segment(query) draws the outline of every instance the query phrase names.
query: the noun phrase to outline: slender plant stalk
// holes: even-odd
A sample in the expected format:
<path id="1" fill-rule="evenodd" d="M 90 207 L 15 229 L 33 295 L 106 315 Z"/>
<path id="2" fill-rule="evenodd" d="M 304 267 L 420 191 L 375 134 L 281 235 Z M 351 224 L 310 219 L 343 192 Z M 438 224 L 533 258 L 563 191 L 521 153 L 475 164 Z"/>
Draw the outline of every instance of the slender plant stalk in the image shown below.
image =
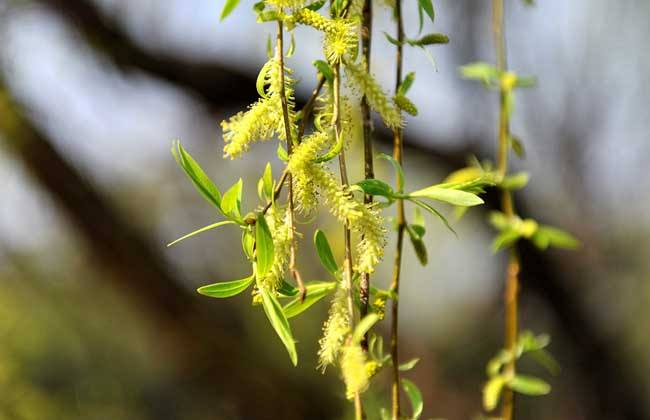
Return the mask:
<path id="1" fill-rule="evenodd" d="M 399 420 L 401 411 L 400 406 L 400 385 L 398 341 L 399 303 L 399 298 L 392 299 L 392 312 L 391 335 L 390 341 L 392 364 L 392 384 L 391 388 L 392 402 L 392 420 Z M 397 245 L 394 259 L 391 289 L 398 297 L 399 295 L 402 255 L 405 224 L 404 203 L 402 199 L 396 200 L 397 213 L 396 217 L 397 229 Z M 402 45 L 404 37 L 403 25 L 401 9 L 401 0 L 397 0 L 395 7 L 395 16 L 397 23 L 397 38 L 398 42 L 396 56 L 396 82 L 395 91 L 399 88 L 402 78 Z M 403 165 L 403 132 L 401 128 L 394 129 L 394 143 L 393 158 L 401 165 Z M 398 172 L 397 177 L 401 177 Z M 402 181 L 398 180 L 398 185 Z"/>
<path id="2" fill-rule="evenodd" d="M 372 136 L 372 123 L 370 115 L 370 108 L 366 97 L 364 94 L 361 104 L 361 112 L 363 127 L 364 165 L 364 173 L 365 179 L 374 179 L 374 173 Z M 362 15 L 362 26 L 361 31 L 362 47 L 362 51 L 368 71 L 370 71 L 371 47 L 372 21 L 372 0 L 365 0 Z M 362 273 L 360 280 L 360 314 L 361 318 L 365 317 L 368 313 L 370 282 L 370 275 L 367 273 Z M 364 194 L 364 204 L 372 203 L 373 197 L 368 194 Z M 367 350 L 367 332 L 361 344 L 364 350 Z"/>
<path id="3" fill-rule="evenodd" d="M 287 100 L 285 90 L 285 83 L 284 78 L 285 74 L 284 59 L 283 34 L 283 22 L 279 19 L 277 34 L 277 49 L 276 53 L 280 64 L 280 86 L 281 84 L 280 94 L 287 147 L 287 152 L 290 157 L 293 150 L 293 142 L 289 117 Z M 288 173 L 288 180 L 289 231 L 290 251 L 289 267 L 289 271 L 299 287 L 301 299 L 302 301 L 306 296 L 306 290 L 300 274 L 296 266 L 296 249 L 295 236 L 294 211 L 293 177 L 291 173 Z"/>
<path id="4" fill-rule="evenodd" d="M 505 311 L 505 350 L 515 352 L 518 330 L 518 290 L 519 258 L 513 246 L 509 251 L 504 297 Z M 506 106 L 506 90 L 501 86 L 500 95 L 500 107 L 497 166 L 498 175 L 502 178 L 506 175 L 508 167 L 509 134 L 509 117 Z M 493 0 L 493 9 L 492 24 L 497 63 L 497 68 L 501 73 L 507 70 L 507 60 L 503 18 L 504 14 L 504 0 Z M 514 408 L 514 392 L 507 386 L 504 390 L 501 416 L 503 420 L 512 420 Z M 507 217 L 514 217 L 514 208 L 511 193 L 504 189 L 502 193 L 502 209 Z M 513 356 L 505 368 L 505 375 L 514 377 L 516 370 L 516 360 Z"/>
<path id="5" fill-rule="evenodd" d="M 344 274 L 348 291 L 347 300 L 350 323 L 353 331 L 355 322 L 354 313 L 352 255 L 351 234 L 349 222 L 346 222 L 344 228 L 345 255 L 344 266 Z M 335 137 L 338 139 L 342 136 L 340 90 L 340 63 L 336 63 L 333 68 L 334 77 L 333 88 Z M 349 185 L 345 156 L 345 151 L 343 147 L 339 155 L 339 163 L 341 182 L 344 185 Z M 363 410 L 359 391 L 354 394 L 355 420 L 362 420 L 363 416 Z"/>

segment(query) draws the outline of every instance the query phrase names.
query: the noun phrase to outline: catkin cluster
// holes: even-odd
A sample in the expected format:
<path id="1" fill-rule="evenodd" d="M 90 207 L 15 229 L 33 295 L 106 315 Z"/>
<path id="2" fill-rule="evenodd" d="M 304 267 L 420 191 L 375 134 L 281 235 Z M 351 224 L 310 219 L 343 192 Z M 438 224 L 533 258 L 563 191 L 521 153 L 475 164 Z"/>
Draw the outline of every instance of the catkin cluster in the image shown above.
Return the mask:
<path id="1" fill-rule="evenodd" d="M 251 143 L 259 141 L 269 140 L 275 136 L 282 140 L 286 140 L 286 133 L 282 112 L 282 106 L 280 94 L 282 87 L 280 75 L 282 70 L 277 56 L 267 62 L 263 67 L 258 78 L 258 88 L 261 98 L 256 102 L 245 112 L 240 112 L 228 120 L 221 123 L 225 143 L 224 150 L 224 156 L 233 159 L 238 157 L 249 149 Z M 290 77 L 291 71 L 285 68 L 284 81 L 284 89 L 288 104 L 289 118 L 291 125 L 290 129 L 293 134 L 296 130 L 295 123 L 296 118 L 294 92 L 293 88 L 294 80 Z"/>

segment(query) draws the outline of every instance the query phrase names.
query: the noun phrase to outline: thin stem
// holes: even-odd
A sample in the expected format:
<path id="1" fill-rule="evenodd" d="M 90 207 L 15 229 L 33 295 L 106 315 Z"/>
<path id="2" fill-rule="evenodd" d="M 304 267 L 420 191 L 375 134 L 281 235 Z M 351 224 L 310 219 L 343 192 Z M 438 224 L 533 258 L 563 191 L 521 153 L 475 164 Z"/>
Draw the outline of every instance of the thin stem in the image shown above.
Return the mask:
<path id="1" fill-rule="evenodd" d="M 351 235 L 349 221 L 346 221 L 344 228 L 345 254 L 344 270 L 348 292 L 347 300 L 349 316 L 352 330 L 354 326 L 354 310 L 352 256 Z M 340 63 L 336 63 L 333 68 L 334 78 L 333 89 L 334 111 L 333 118 L 336 138 L 338 139 L 343 135 L 342 131 L 341 116 L 340 85 Z M 345 151 L 343 147 L 339 155 L 339 165 L 341 181 L 342 185 L 349 185 L 345 156 Z M 355 420 L 362 420 L 363 416 L 363 410 L 359 392 L 356 392 L 354 396 L 355 412 Z"/>
<path id="2" fill-rule="evenodd" d="M 391 388 L 392 402 L 392 420 L 399 420 L 401 411 L 400 404 L 400 385 L 398 340 L 399 310 L 399 293 L 401 269 L 403 243 L 405 226 L 404 203 L 402 199 L 396 199 L 397 213 L 396 217 L 397 229 L 397 246 L 394 259 L 391 289 L 397 296 L 392 302 L 392 318 L 390 344 L 391 348 L 392 368 L 392 384 Z M 397 91 L 402 79 L 402 58 L 403 54 L 402 47 L 404 36 L 401 8 L 401 0 L 397 0 L 395 7 L 395 16 L 397 23 L 397 34 L 398 44 L 396 54 L 396 79 L 395 90 Z M 401 128 L 394 129 L 394 143 L 393 158 L 403 166 L 403 133 Z M 398 184 L 401 180 L 398 179 Z M 401 176 L 397 174 L 398 178 Z"/>
<path id="3" fill-rule="evenodd" d="M 504 296 L 505 312 L 505 349 L 510 352 L 515 352 L 518 330 L 518 296 L 519 282 L 518 278 L 520 263 L 515 249 L 511 247 L 508 262 Z M 507 173 L 508 168 L 509 136 L 509 117 L 506 106 L 508 92 L 501 86 L 499 102 L 500 108 L 498 142 L 497 169 L 499 177 L 504 177 Z M 493 8 L 492 25 L 497 63 L 497 68 L 501 74 L 507 70 L 507 64 L 506 45 L 504 33 L 504 0 L 493 0 Z M 512 420 L 514 409 L 514 392 L 507 386 L 504 391 L 501 415 L 503 420 Z M 515 213 L 511 193 L 507 190 L 502 190 L 502 209 L 506 216 L 513 217 Z M 508 376 L 514 376 L 516 371 L 516 358 L 512 358 L 505 367 L 504 373 Z"/>
<path id="4" fill-rule="evenodd" d="M 365 179 L 374 179 L 373 149 L 372 140 L 372 122 L 370 116 L 370 108 L 366 97 L 364 94 L 361 104 L 361 113 L 363 125 L 364 165 L 364 173 Z M 362 48 L 362 53 L 365 58 L 366 70 L 370 72 L 371 46 L 372 20 L 372 0 L 365 0 L 362 13 L 362 26 L 361 30 Z M 370 284 L 370 273 L 362 273 L 360 280 L 360 314 L 361 318 L 365 317 L 368 312 Z M 372 203 L 373 199 L 372 195 L 364 194 L 364 203 L 368 204 Z M 367 332 L 361 343 L 363 349 L 367 351 Z"/>
<path id="5" fill-rule="evenodd" d="M 287 147 L 287 152 L 290 157 L 293 150 L 293 145 L 287 99 L 285 89 L 285 73 L 284 58 L 283 35 L 283 23 L 280 19 L 278 22 L 277 41 L 277 49 L 276 53 L 280 64 L 280 94 Z M 289 231 L 290 251 L 289 270 L 297 284 L 300 291 L 301 300 L 304 300 L 306 293 L 306 289 L 296 265 L 296 248 L 295 235 L 294 212 L 293 178 L 291 173 L 288 173 L 288 180 Z"/>

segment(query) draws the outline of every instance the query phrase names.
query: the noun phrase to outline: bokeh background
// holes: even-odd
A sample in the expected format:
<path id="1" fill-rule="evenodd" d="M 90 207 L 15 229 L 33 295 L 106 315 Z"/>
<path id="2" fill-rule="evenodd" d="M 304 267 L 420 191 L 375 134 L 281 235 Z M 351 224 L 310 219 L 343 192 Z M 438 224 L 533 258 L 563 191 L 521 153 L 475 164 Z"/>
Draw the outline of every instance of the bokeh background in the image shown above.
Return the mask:
<path id="1" fill-rule="evenodd" d="M 266 56 L 266 39 L 274 25 L 257 25 L 246 1 L 222 24 L 219 0 L 3 0 L 0 11 L 0 418 L 34 420 L 85 419 L 340 419 L 350 415 L 336 371 L 316 372 L 316 348 L 327 307 L 325 301 L 293 323 L 302 364 L 293 369 L 259 307 L 251 308 L 247 293 L 227 301 L 206 299 L 193 291 L 198 285 L 245 276 L 236 228 L 208 233 L 169 249 L 164 244 L 217 218 L 180 171 L 168 151 L 178 137 L 222 189 L 244 177 L 247 207 L 256 206 L 256 181 L 276 147 L 259 143 L 243 160 L 223 161 L 219 121 L 255 100 L 254 79 Z M 510 68 L 539 78 L 538 88 L 519 93 L 512 129 L 526 144 L 527 157 L 513 166 L 531 172 L 531 183 L 517 198 L 521 214 L 571 231 L 584 243 L 579 251 L 540 253 L 525 244 L 519 249 L 523 260 L 521 316 L 523 327 L 553 335 L 551 350 L 563 368 L 555 378 L 526 363 L 521 368 L 548 378 L 554 389 L 547 398 L 518 398 L 519 419 L 650 420 L 650 177 L 646 174 L 650 155 L 650 48 L 650 1 L 542 0 L 532 9 L 515 0 L 505 2 Z M 469 419 L 480 413 L 484 365 L 501 345 L 503 255 L 490 252 L 493 231 L 486 224 L 486 209 L 473 209 L 457 227 L 458 239 L 430 218 L 426 239 L 430 257 L 428 267 L 420 267 L 408 245 L 401 299 L 403 358 L 421 357 L 418 367 L 406 375 L 423 389 L 426 418 Z M 420 49 L 408 49 L 405 70 L 418 72 L 411 96 L 422 115 L 407 122 L 407 182 L 412 189 L 436 183 L 471 156 L 494 158 L 497 96 L 458 77 L 458 66 L 475 60 L 493 61 L 488 0 L 437 0 L 434 31 L 449 34 L 451 44 L 430 49 L 435 67 Z M 298 99 L 306 99 L 315 82 L 311 61 L 320 57 L 319 36 L 298 28 L 296 55 L 288 61 L 300 81 Z M 372 71 L 386 87 L 392 86 L 394 51 L 381 32 L 395 30 L 389 15 L 376 3 Z M 387 399 L 387 378 L 382 378 L 364 395 L 371 420 Z M 305 278 L 324 279 L 306 231 L 301 257 Z M 404 1 L 407 29 L 416 27 L 416 1 Z M 377 151 L 389 151 L 388 135 L 376 124 Z M 339 227 L 324 214 L 319 220 L 333 239 Z M 374 281 L 387 286 L 389 270 L 384 263 Z M 380 162 L 377 175 L 390 180 L 393 171 Z M 358 162 L 359 152 L 353 145 L 351 162 Z M 358 167 L 350 178 L 362 177 Z"/>

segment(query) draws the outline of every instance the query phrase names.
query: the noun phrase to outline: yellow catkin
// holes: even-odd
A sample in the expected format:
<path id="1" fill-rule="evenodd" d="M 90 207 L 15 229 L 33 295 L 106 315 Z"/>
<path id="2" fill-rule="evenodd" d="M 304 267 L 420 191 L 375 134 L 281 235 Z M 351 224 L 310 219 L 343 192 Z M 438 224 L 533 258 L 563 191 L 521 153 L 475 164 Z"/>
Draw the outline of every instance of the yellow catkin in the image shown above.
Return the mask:
<path id="1" fill-rule="evenodd" d="M 271 291 L 275 291 L 280 287 L 285 274 L 289 257 L 290 247 L 290 227 L 287 212 L 277 213 L 273 207 L 270 207 L 265 217 L 273 239 L 274 249 L 274 259 L 270 270 L 262 281 L 263 286 Z"/>
<path id="2" fill-rule="evenodd" d="M 306 137 L 301 142 L 294 150 L 287 166 L 289 170 L 293 175 L 296 209 L 303 213 L 308 213 L 315 209 L 318 204 L 318 187 L 314 181 L 309 175 L 308 168 L 321 151 L 332 142 L 330 133 L 318 131 Z"/>
<path id="3" fill-rule="evenodd" d="M 265 91 L 265 95 L 249 107 L 248 111 L 239 113 L 227 120 L 221 123 L 225 143 L 224 150 L 224 156 L 233 159 L 238 157 L 249 149 L 251 143 L 268 140 L 276 136 L 282 140 L 286 140 L 286 133 L 284 125 L 280 95 L 281 88 L 280 77 L 281 68 L 278 57 L 274 57 L 263 67 L 261 75 Z M 294 80 L 290 77 L 291 71 L 285 68 L 285 94 L 287 98 L 291 132 L 296 133 L 296 118 L 294 92 L 293 88 Z"/>
<path id="4" fill-rule="evenodd" d="M 358 63 L 348 60 L 345 61 L 345 69 L 346 73 L 353 83 L 352 85 L 360 90 L 361 94 L 365 95 L 371 108 L 379 114 L 386 125 L 391 128 L 397 128 L 402 127 L 403 123 L 400 111 L 389 99 L 375 79 L 367 72 L 363 57 Z"/>
<path id="5" fill-rule="evenodd" d="M 265 3 L 277 9 L 282 10 L 286 8 L 293 9 L 299 9 L 305 6 L 305 0 L 265 0 Z"/>
<path id="6" fill-rule="evenodd" d="M 335 19 L 326 18 L 318 13 L 308 9 L 302 9 L 293 14 L 293 18 L 296 22 L 313 27 L 321 31 L 326 35 L 323 43 L 325 55 L 331 63 L 340 61 L 343 56 L 354 53 L 358 47 L 358 19 L 345 19 L 341 18 Z"/>
<path id="7" fill-rule="evenodd" d="M 361 393 L 367 389 L 369 381 L 368 371 L 366 367 L 366 355 L 360 345 L 351 343 L 345 345 L 342 351 L 340 362 L 341 370 L 344 381 L 346 385 L 346 397 L 351 400 L 356 393 Z"/>
<path id="8" fill-rule="evenodd" d="M 319 367 L 324 372 L 327 366 L 334 364 L 336 362 L 342 346 L 346 337 L 350 331 L 350 320 L 346 304 L 347 290 L 340 285 L 335 294 L 330 307 L 328 318 L 323 327 L 323 336 L 319 341 L 320 348 L 318 353 L 319 359 Z"/>

